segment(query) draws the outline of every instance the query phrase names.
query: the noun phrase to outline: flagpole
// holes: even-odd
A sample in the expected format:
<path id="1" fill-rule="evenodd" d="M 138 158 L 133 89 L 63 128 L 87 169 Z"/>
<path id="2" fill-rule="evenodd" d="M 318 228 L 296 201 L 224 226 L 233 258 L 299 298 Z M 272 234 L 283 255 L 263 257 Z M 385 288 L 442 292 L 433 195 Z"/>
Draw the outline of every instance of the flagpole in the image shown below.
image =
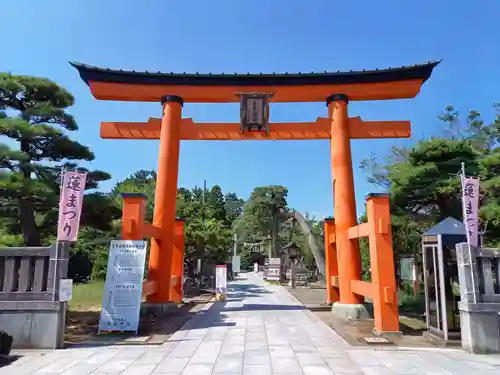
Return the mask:
<path id="1" fill-rule="evenodd" d="M 469 258 L 471 262 L 470 267 L 472 286 L 473 290 L 475 290 L 475 274 L 474 276 L 475 270 L 475 264 L 472 264 L 472 253 L 470 241 L 470 235 L 469 230 L 467 224 L 467 212 L 465 204 L 464 196 L 465 188 L 465 180 L 466 176 L 465 171 L 465 162 L 461 162 L 461 186 L 462 190 L 461 192 L 462 206 L 463 214 L 462 212 L 463 221 L 466 233 L 467 242 L 468 248 Z M 476 294 L 474 291 L 473 295 L 474 303 L 476 303 Z"/>
<path id="2" fill-rule="evenodd" d="M 463 222 L 465 227 L 467 242 L 469 246 L 469 250 L 470 248 L 470 236 L 469 231 L 467 225 L 467 216 L 466 212 L 465 200 L 463 199 L 465 190 L 465 184 L 464 186 L 466 176 L 465 171 L 465 163 L 461 161 L 461 174 L 460 172 L 461 177 L 462 203 L 462 207 L 463 213 L 462 211 Z"/>
<path id="3" fill-rule="evenodd" d="M 59 222 L 61 206 L 62 191 L 64 182 L 64 178 L 65 168 L 64 166 L 61 167 L 60 176 L 60 182 L 59 186 L 60 192 L 60 198 L 58 208 L 58 224 L 56 234 L 56 246 L 54 264 L 52 296 L 52 301 L 55 301 L 56 289 L 56 282 L 58 270 L 57 265 L 58 267 L 59 247 L 60 243 L 59 238 L 59 231 L 58 233 L 59 226 Z"/>

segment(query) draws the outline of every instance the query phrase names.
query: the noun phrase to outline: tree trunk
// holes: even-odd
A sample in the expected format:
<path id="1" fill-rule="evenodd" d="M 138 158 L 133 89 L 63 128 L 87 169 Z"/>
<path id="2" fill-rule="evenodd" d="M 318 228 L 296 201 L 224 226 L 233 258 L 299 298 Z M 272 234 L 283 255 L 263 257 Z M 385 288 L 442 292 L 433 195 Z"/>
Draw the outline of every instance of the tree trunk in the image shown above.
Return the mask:
<path id="1" fill-rule="evenodd" d="M 296 263 L 295 259 L 292 259 L 291 262 L 291 285 L 292 289 L 296 289 Z"/>
<path id="2" fill-rule="evenodd" d="M 321 275 L 326 276 L 326 271 L 325 260 L 320 251 L 315 237 L 305 218 L 304 218 L 302 214 L 296 211 L 290 212 L 283 212 L 283 214 L 287 216 L 296 220 L 305 236 L 306 236 L 309 247 L 314 257 L 316 264 Z"/>
<path id="3" fill-rule="evenodd" d="M 19 218 L 25 246 L 41 246 L 41 241 L 35 219 L 35 211 L 33 201 L 30 199 L 31 195 L 23 189 L 20 200 L 18 198 L 19 210 Z M 30 161 L 29 159 L 20 163 L 20 169 L 23 174 L 25 184 L 31 180 L 31 168 Z M 29 156 L 29 141 L 23 139 L 20 143 L 20 150 Z"/>
<path id="4" fill-rule="evenodd" d="M 21 228 L 24 240 L 25 246 L 41 246 L 41 241 L 37 226 L 35 220 L 35 213 L 32 201 L 26 198 L 18 200 L 19 208 L 19 216 Z"/>

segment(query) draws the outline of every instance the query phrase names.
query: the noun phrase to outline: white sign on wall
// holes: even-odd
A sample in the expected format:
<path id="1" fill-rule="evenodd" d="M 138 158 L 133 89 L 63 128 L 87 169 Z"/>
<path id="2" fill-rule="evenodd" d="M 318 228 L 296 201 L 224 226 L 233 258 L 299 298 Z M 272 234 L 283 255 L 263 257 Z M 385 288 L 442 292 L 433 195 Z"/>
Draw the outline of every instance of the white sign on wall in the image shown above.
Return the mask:
<path id="1" fill-rule="evenodd" d="M 146 256 L 147 242 L 141 240 L 137 241 L 127 240 L 112 240 L 110 246 L 106 278 L 105 282 L 102 306 L 99 323 L 99 332 L 104 331 L 134 331 L 137 333 L 138 328 L 142 293 L 142 286 Z"/>
<path id="2" fill-rule="evenodd" d="M 60 280 L 59 289 L 59 301 L 62 302 L 70 301 L 72 297 L 73 281 L 73 279 L 62 279 Z"/>

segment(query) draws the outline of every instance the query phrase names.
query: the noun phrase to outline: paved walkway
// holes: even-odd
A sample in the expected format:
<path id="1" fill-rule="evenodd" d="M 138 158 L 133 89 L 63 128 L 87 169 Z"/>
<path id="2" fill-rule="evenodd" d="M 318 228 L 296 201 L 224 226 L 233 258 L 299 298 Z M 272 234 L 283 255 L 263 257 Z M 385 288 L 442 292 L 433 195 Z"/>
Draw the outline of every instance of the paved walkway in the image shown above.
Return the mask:
<path id="1" fill-rule="evenodd" d="M 458 350 L 379 350 L 363 347 L 352 347 L 303 306 L 282 287 L 264 284 L 258 276 L 249 273 L 248 279 L 236 281 L 230 284 L 230 300 L 226 303 L 210 304 L 161 346 L 116 346 L 59 350 L 43 355 L 29 354 L 9 366 L 0 369 L 0 375 L 51 374 L 76 375 L 122 374 L 131 375 L 170 374 L 194 375 L 225 374 L 266 375 L 274 374 L 335 375 L 359 374 L 363 375 L 394 375 L 399 374 L 426 375 L 500 375 L 500 356 L 483 356 L 471 355 Z"/>

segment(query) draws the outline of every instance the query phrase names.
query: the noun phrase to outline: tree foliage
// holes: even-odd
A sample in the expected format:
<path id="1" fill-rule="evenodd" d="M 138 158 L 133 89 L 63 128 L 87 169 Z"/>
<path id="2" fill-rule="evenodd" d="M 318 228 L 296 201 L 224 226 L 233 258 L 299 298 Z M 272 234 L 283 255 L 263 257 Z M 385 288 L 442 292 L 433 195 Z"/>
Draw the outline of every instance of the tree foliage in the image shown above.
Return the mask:
<path id="1" fill-rule="evenodd" d="M 387 190 L 390 195 L 393 232 L 393 242 L 396 253 L 420 253 L 421 233 L 436 223 L 450 216 L 462 220 L 462 211 L 460 193 L 460 174 L 463 162 L 467 175 L 479 177 L 481 182 L 481 208 L 480 213 L 483 225 L 489 221 L 488 229 L 485 238 L 491 245 L 499 243 L 500 213 L 500 147 L 499 141 L 500 131 L 500 105 L 494 105 L 495 114 L 493 120 L 486 122 L 478 111 L 472 110 L 463 118 L 459 111 L 449 105 L 438 117 L 444 126 L 442 132 L 437 136 L 418 141 L 413 148 L 401 148 L 393 147 L 388 156 L 382 157 L 370 155 L 361 164 L 361 168 L 368 173 L 368 181 Z"/>
<path id="2" fill-rule="evenodd" d="M 31 246 L 41 245 L 44 238 L 48 238 L 53 233 L 57 217 L 57 210 L 59 183 L 59 176 L 61 169 L 76 169 L 78 161 L 94 161 L 94 155 L 88 147 L 70 139 L 67 133 L 78 129 L 75 119 L 65 110 L 74 104 L 74 97 L 64 89 L 48 79 L 25 76 L 17 76 L 6 73 L 0 73 L 0 135 L 4 141 L 0 142 L 0 214 L 5 219 L 4 223 L 7 233 L 22 234 L 24 244 Z M 109 179 L 110 175 L 101 171 L 89 171 L 83 168 L 78 168 L 88 172 L 87 190 L 97 188 L 99 182 Z M 87 204 L 86 217 L 100 216 L 105 198 L 95 194 L 88 198 L 94 202 L 100 198 L 99 213 L 91 213 L 98 206 L 94 204 Z M 106 229 L 106 225 L 98 220 L 88 220 L 86 224 L 99 226 Z"/>

